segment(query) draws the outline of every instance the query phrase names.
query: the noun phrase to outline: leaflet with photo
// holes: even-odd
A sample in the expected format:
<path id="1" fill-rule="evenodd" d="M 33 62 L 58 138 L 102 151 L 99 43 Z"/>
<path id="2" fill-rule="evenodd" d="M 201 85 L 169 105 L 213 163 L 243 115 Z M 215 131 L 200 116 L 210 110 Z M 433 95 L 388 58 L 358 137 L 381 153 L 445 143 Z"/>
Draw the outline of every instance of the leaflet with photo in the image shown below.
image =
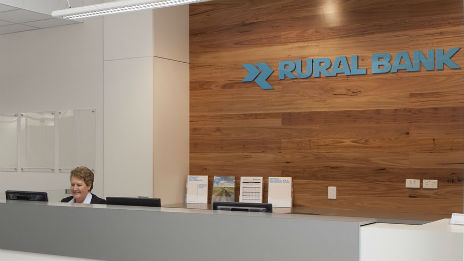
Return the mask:
<path id="1" fill-rule="evenodd" d="M 212 202 L 234 202 L 235 200 L 235 177 L 233 176 L 215 176 L 214 178 L 213 187 L 212 198 Z"/>

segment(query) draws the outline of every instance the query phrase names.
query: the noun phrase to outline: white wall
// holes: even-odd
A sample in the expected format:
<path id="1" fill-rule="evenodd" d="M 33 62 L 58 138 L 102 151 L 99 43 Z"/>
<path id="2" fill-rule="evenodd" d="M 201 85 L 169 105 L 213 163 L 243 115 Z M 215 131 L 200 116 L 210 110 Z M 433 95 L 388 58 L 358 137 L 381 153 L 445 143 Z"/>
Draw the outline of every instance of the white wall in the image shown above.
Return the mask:
<path id="1" fill-rule="evenodd" d="M 189 6 L 184 6 L 154 10 L 154 72 L 154 193 L 155 197 L 160 197 L 163 205 L 168 204 L 181 203 L 185 201 L 185 188 L 186 180 L 189 170 Z"/>
<path id="2" fill-rule="evenodd" d="M 101 196 L 161 196 L 163 204 L 184 202 L 186 177 L 188 173 L 189 145 L 189 75 L 188 6 L 151 10 L 86 19 L 84 23 L 0 36 L 0 109 L 0 113 L 32 112 L 81 108 L 97 108 L 97 159 L 95 193 Z M 69 175 L 57 173 L 6 173 L 0 173 L 0 196 L 7 189 L 42 190 L 62 190 L 69 187 Z"/>
<path id="3" fill-rule="evenodd" d="M 105 131 L 104 142 L 105 196 L 144 196 L 151 197 L 153 193 L 153 47 L 153 24 L 152 19 L 153 15 L 151 10 L 107 16 L 104 17 L 104 68 L 105 73 L 104 90 L 104 123 Z"/>
<path id="4" fill-rule="evenodd" d="M 180 6 L 153 10 L 154 37 L 153 52 L 155 57 L 163 59 L 168 59 L 184 63 L 189 63 L 189 8 L 188 4 L 183 6 Z"/>
<path id="5" fill-rule="evenodd" d="M 95 190 L 97 194 L 103 194 L 102 147 L 102 124 L 103 108 L 102 104 L 103 78 L 103 19 L 91 19 L 85 23 L 5 35 L 0 36 L 0 113 L 51 111 L 78 108 L 97 108 L 97 153 L 101 157 L 97 160 Z M 7 189 L 40 190 L 62 190 L 69 187 L 69 175 L 60 173 L 8 172 L 0 173 L 0 193 Z"/>

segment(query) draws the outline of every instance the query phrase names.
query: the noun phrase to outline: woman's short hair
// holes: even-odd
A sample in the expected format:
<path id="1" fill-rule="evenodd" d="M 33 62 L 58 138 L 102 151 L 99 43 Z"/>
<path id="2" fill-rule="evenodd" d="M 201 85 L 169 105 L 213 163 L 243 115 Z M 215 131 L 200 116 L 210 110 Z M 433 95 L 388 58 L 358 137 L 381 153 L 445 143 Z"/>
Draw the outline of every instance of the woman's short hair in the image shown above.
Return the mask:
<path id="1" fill-rule="evenodd" d="M 84 166 L 79 166 L 81 167 L 77 167 L 71 171 L 70 178 L 75 177 L 81 179 L 83 179 L 85 184 L 88 186 L 90 186 L 90 190 L 94 189 L 93 188 L 94 178 L 94 173 L 88 168 Z"/>

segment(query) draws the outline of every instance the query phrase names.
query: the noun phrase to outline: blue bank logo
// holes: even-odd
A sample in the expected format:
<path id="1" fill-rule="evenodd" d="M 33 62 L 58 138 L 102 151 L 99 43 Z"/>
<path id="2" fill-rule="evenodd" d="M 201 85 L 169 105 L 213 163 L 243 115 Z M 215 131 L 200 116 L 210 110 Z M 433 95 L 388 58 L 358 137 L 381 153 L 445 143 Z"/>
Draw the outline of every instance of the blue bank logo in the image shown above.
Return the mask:
<path id="1" fill-rule="evenodd" d="M 412 55 L 408 52 L 398 52 L 393 56 L 387 53 L 380 53 L 372 54 L 372 60 L 370 73 L 375 74 L 396 73 L 402 70 L 408 72 L 418 72 L 423 68 L 429 71 L 443 71 L 445 66 L 451 69 L 461 69 L 461 67 L 452 60 L 454 56 L 461 48 L 450 48 L 447 52 L 443 49 L 435 49 L 427 50 L 426 54 L 419 50 L 413 51 Z M 278 68 L 278 80 L 295 79 L 305 79 L 311 77 L 315 78 L 326 77 L 335 77 L 342 74 L 346 76 L 363 75 L 368 74 L 368 69 L 359 67 L 358 63 L 359 55 L 354 55 L 349 58 L 345 56 L 336 57 L 334 60 L 327 58 L 319 58 L 290 61 L 279 61 Z M 243 82 L 254 82 L 264 90 L 272 90 L 273 88 L 267 81 L 274 71 L 267 63 L 256 63 L 256 65 L 252 64 L 243 64 L 243 67 L 248 71 L 248 75 L 243 79 Z"/>
<path id="2" fill-rule="evenodd" d="M 273 89 L 271 85 L 267 82 L 267 80 L 274 71 L 271 67 L 265 63 L 257 63 L 256 66 L 252 64 L 243 64 L 243 67 L 247 70 L 249 74 L 243 79 L 243 82 L 251 82 L 254 80 L 261 88 L 265 90 L 268 89 Z"/>

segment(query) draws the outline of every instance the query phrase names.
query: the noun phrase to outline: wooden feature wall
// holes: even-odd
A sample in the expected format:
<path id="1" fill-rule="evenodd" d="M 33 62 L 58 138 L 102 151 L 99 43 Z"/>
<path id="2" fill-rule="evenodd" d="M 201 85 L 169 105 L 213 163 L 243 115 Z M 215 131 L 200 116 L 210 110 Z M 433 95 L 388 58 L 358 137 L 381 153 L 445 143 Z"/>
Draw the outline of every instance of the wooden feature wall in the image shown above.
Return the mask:
<path id="1" fill-rule="evenodd" d="M 214 176 L 290 176 L 294 178 L 293 191 L 295 207 L 343 210 L 353 213 L 386 213 L 447 216 L 452 212 L 463 212 L 464 114 L 464 69 L 452 70 L 447 67 L 442 71 L 399 72 L 375 75 L 371 73 L 371 54 L 385 52 L 394 56 L 396 52 L 435 49 L 447 49 L 464 46 L 463 3 L 459 0 L 219 0 L 190 6 L 190 174 Z M 327 77 L 278 81 L 277 61 L 329 57 L 346 56 L 359 55 L 360 68 L 368 68 L 367 75 Z M 274 90 L 263 90 L 254 83 L 241 82 L 248 72 L 241 65 L 254 63 L 267 62 L 275 71 L 268 80 Z M 427 179 L 438 179 L 439 189 L 405 189 L 406 178 Z M 337 200 L 327 200 L 327 186 L 337 186 Z M 460 50 L 452 59 L 458 64 L 464 67 L 464 50 Z"/>

